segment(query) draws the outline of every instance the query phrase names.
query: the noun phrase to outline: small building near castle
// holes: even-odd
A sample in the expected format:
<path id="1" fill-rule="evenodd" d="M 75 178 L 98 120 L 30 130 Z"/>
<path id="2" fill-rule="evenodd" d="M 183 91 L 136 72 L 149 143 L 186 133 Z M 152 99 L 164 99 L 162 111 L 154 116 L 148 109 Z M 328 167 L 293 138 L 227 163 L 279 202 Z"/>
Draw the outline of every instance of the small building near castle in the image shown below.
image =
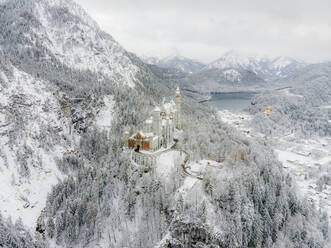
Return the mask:
<path id="1" fill-rule="evenodd" d="M 167 103 L 163 100 L 161 107 L 155 107 L 150 116 L 144 123 L 142 129 L 130 136 L 128 132 L 124 132 L 124 142 L 126 147 L 140 153 L 139 156 L 143 155 L 145 151 L 150 154 L 160 149 L 169 147 L 174 144 L 174 137 L 175 129 L 181 130 L 181 96 L 179 88 L 177 88 L 176 93 L 174 99 Z"/>

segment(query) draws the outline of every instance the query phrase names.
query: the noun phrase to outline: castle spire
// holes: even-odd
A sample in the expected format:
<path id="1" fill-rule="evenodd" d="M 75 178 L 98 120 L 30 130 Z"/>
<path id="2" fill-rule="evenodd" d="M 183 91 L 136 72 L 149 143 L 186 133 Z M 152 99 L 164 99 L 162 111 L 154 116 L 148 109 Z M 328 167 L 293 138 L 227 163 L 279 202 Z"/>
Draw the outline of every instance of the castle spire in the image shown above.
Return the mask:
<path id="1" fill-rule="evenodd" d="M 179 87 L 177 87 L 176 92 L 176 96 L 180 96 L 180 91 Z"/>

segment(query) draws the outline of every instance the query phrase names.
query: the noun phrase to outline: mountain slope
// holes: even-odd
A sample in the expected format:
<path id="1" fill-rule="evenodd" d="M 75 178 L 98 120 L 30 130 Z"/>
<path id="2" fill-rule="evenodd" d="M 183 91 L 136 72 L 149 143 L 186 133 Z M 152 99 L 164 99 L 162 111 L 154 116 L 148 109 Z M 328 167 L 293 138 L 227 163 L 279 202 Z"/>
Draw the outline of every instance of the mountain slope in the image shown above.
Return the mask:
<path id="1" fill-rule="evenodd" d="M 295 74 L 297 71 L 306 66 L 306 63 L 287 57 L 280 57 L 272 58 L 256 56 L 248 56 L 238 52 L 232 50 L 232 51 L 225 53 L 222 57 L 207 65 L 206 69 L 216 68 L 221 69 L 238 69 L 252 71 L 265 80 L 269 81 L 270 80 L 289 76 Z"/>
<path id="2" fill-rule="evenodd" d="M 230 68 L 224 69 L 212 68 L 208 69 L 206 68 L 201 71 L 187 76 L 181 83 L 185 89 L 193 89 L 199 92 L 203 93 L 227 91 L 241 91 L 246 90 L 248 91 L 256 89 L 260 89 L 266 86 L 266 84 L 264 80 L 257 76 L 254 72 L 242 69 L 236 69 Z"/>
<path id="3" fill-rule="evenodd" d="M 15 0 L 1 2 L 0 7 L 0 181 L 1 190 L 0 195 L 0 210 L 5 217 L 10 217 L 15 221 L 22 217 L 23 224 L 35 229 L 37 219 L 45 205 L 47 196 L 53 185 L 64 179 L 69 168 L 59 168 L 58 163 L 64 155 L 74 153 L 81 135 L 96 124 L 103 129 L 110 129 L 116 104 L 114 99 L 120 101 L 118 91 L 135 92 L 143 96 L 146 91 L 155 96 L 160 91 L 165 91 L 165 87 L 160 84 L 160 80 L 134 55 L 126 51 L 109 35 L 100 30 L 97 24 L 75 2 L 58 0 Z"/>
<path id="4" fill-rule="evenodd" d="M 289 77 L 276 82 L 278 89 L 271 90 L 258 95 L 252 99 L 252 103 L 250 110 L 255 116 L 252 124 L 260 131 L 268 134 L 279 135 L 290 134 L 296 133 L 303 136 L 312 136 L 316 135 L 327 136 L 331 136 L 331 113 L 330 109 L 331 103 L 331 63 L 308 65 L 304 70 L 300 71 L 295 75 Z M 274 110 L 272 114 L 266 115 L 262 114 L 265 109 L 271 106 Z"/>
<path id="5" fill-rule="evenodd" d="M 156 65 L 163 68 L 174 68 L 186 73 L 194 73 L 199 71 L 205 66 L 203 63 L 181 56 L 169 56 L 167 57 L 162 59 L 154 58 L 156 57 L 151 57 L 143 58 L 144 62 L 151 64 Z"/>
<path id="6" fill-rule="evenodd" d="M 182 110 L 183 126 L 182 137 L 176 149 L 181 149 L 191 156 L 191 160 L 210 159 L 223 161 L 222 167 L 206 169 L 203 180 L 196 185 L 185 185 L 183 172 L 180 160 L 166 156 L 161 165 L 175 168 L 159 168 L 162 173 L 146 172 L 145 168 L 134 166 L 123 151 L 123 130 L 137 130 L 157 103 L 161 101 L 161 96 L 169 96 L 170 92 L 145 64 L 134 55 L 122 49 L 108 50 L 107 45 L 113 45 L 109 35 L 103 34 L 74 3 L 55 0 L 12 0 L 1 5 L 1 41 L 0 45 L 1 121 L 0 127 L 3 131 L 1 139 L 0 181 L 7 191 L 1 191 L 4 200 L 10 202 L 23 194 L 22 200 L 29 199 L 24 206 L 34 212 L 36 195 L 41 190 L 38 207 L 39 211 L 45 207 L 37 221 L 37 234 L 35 216 L 28 222 L 29 212 L 9 209 L 6 216 L 10 216 L 14 213 L 23 218 L 23 224 L 19 221 L 13 226 L 10 221 L 3 223 L 0 216 L 0 240 L 24 237 L 29 238 L 22 229 L 25 223 L 31 231 L 44 238 L 45 245 L 16 242 L 11 243 L 25 246 L 63 247 L 156 247 L 161 240 L 169 241 L 167 247 L 176 245 L 182 247 L 189 243 L 197 247 L 213 246 L 220 247 L 270 247 L 275 243 L 289 246 L 305 247 L 312 243 L 322 248 L 326 241 L 318 227 L 319 221 L 311 207 L 297 199 L 290 181 L 286 177 L 264 141 L 250 141 L 219 121 L 216 114 L 205 106 L 183 97 Z M 91 51 L 99 44 L 103 50 L 100 55 L 106 65 L 89 66 L 85 55 L 91 56 Z M 59 30 L 70 37 L 64 37 L 62 42 L 54 36 Z M 158 71 L 159 75 L 175 80 L 180 79 L 179 72 L 174 79 L 168 76 L 166 71 Z M 206 227 L 209 239 L 200 236 L 201 227 Z M 84 39 L 81 43 L 75 40 L 82 31 Z M 55 185 L 45 199 L 46 192 L 54 181 Z M 16 200 L 11 206 L 21 206 L 22 201 Z M 15 180 L 9 181 L 10 174 L 14 174 Z M 88 34 L 98 34 L 92 40 Z M 182 150 L 170 152 L 180 155 Z M 114 61 L 114 67 L 109 66 L 110 61 Z M 101 61 L 97 58 L 93 58 L 97 64 Z M 57 32 L 44 29 L 54 28 Z M 77 60 L 77 65 L 71 63 Z"/>
<path id="7" fill-rule="evenodd" d="M 22 0 L 20 1 L 8 1 L 0 7 L 0 17 L 1 27 L 0 44 L 5 53 L 11 57 L 23 69 L 29 71 L 35 69 L 46 61 L 53 61 L 47 66 L 52 67 L 58 63 L 75 70 L 85 71 L 89 71 L 100 74 L 100 77 L 106 77 L 114 83 L 118 85 L 126 85 L 133 87 L 140 82 L 136 77 L 139 71 L 139 67 L 134 64 L 127 53 L 110 35 L 103 32 L 98 26 L 78 5 L 71 1 L 56 0 L 54 1 L 46 1 L 40 0 L 34 1 Z M 27 69 L 27 64 L 31 67 Z"/>
<path id="8" fill-rule="evenodd" d="M 61 106 L 53 93 L 54 89 L 48 84 L 43 81 L 35 79 L 28 74 L 19 70 L 12 65 L 4 57 L 0 57 L 0 131 L 1 135 L 0 142 L 0 185 L 1 189 L 0 196 L 0 210 L 5 217 L 11 217 L 15 222 L 18 218 L 22 218 L 23 223 L 31 228 L 35 228 L 37 218 L 45 205 L 47 194 L 58 181 L 65 176 L 60 172 L 56 165 L 56 158 L 60 156 L 70 148 L 71 138 L 69 135 L 69 127 L 68 122 L 61 110 Z"/>

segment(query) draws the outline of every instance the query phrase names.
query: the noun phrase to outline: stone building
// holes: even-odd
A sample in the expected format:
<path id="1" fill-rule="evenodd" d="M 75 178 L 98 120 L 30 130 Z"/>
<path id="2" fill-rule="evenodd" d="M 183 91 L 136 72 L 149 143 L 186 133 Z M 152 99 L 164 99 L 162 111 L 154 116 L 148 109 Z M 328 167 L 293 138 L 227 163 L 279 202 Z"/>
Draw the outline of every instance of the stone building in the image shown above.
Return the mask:
<path id="1" fill-rule="evenodd" d="M 128 132 L 124 132 L 124 143 L 127 148 L 133 149 L 137 152 L 141 152 L 146 151 L 151 152 L 155 152 L 161 148 L 166 148 L 170 146 L 174 143 L 174 137 L 175 129 L 181 129 L 181 95 L 178 87 L 174 99 L 167 103 L 163 100 L 161 107 L 155 107 L 150 116 L 144 123 L 142 129 L 130 136 Z"/>

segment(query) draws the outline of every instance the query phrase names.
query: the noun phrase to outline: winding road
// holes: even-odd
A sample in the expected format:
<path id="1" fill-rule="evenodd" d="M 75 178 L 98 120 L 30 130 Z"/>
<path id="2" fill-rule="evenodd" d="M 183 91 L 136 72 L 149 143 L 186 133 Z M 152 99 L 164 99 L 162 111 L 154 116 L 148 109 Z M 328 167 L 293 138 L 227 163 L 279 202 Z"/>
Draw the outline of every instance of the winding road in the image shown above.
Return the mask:
<path id="1" fill-rule="evenodd" d="M 167 152 L 173 151 L 177 151 L 185 154 L 185 157 L 183 163 L 181 164 L 182 170 L 184 175 L 190 177 L 200 180 L 203 180 L 203 177 L 201 176 L 194 175 L 187 170 L 187 165 L 190 159 L 190 154 L 184 150 L 181 149 L 176 147 L 177 143 L 176 141 L 172 146 L 164 150 L 151 154 L 151 155 L 155 156 L 155 157 Z M 209 166 L 213 168 L 221 169 L 221 167 L 215 166 L 208 164 L 206 165 Z M 136 152 L 132 150 L 131 155 L 131 161 L 133 161 L 132 158 L 132 152 Z"/>

